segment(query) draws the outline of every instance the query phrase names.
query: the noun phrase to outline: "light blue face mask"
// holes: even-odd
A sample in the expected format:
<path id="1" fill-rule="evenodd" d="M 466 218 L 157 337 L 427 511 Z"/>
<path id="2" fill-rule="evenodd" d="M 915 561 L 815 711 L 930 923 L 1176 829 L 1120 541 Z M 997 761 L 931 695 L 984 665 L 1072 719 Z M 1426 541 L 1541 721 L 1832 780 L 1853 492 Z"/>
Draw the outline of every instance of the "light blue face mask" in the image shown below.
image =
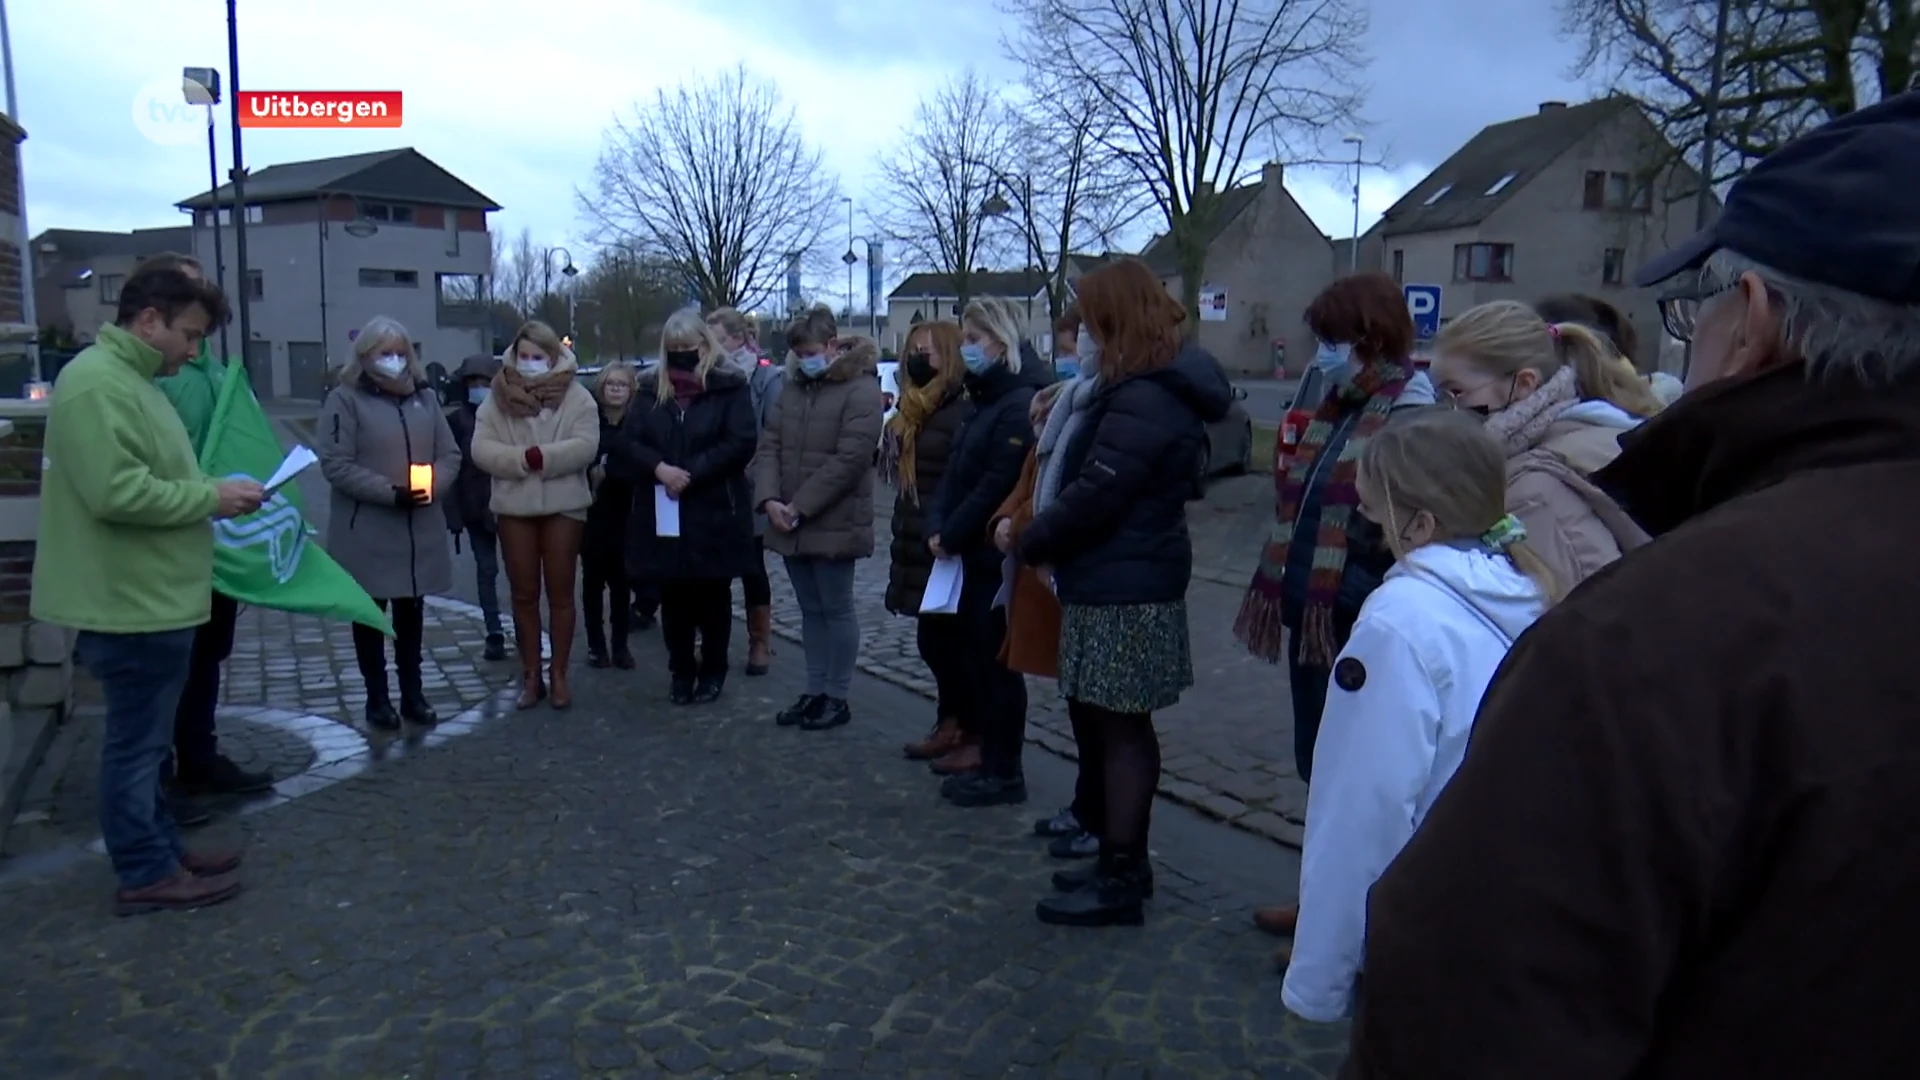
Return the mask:
<path id="1" fill-rule="evenodd" d="M 490 393 L 490 387 L 480 386 L 482 387 L 470 387 L 467 393 L 468 401 L 475 406 L 483 404 L 487 399 Z"/>
<path id="2" fill-rule="evenodd" d="M 993 366 L 994 361 L 986 352 L 982 346 L 975 344 L 966 344 L 961 347 L 960 354 L 963 364 L 968 372 L 977 376 L 982 374 Z"/>
<path id="3" fill-rule="evenodd" d="M 1319 370 L 1326 373 L 1336 373 L 1349 365 L 1351 356 L 1351 345 L 1320 342 L 1314 360 L 1314 366 Z"/>
<path id="4" fill-rule="evenodd" d="M 818 378 L 824 374 L 831 363 L 831 359 L 824 353 L 799 357 L 799 366 L 802 373 L 809 378 Z"/>
<path id="5" fill-rule="evenodd" d="M 1075 378 L 1080 374 L 1080 362 L 1077 356 L 1070 356 L 1054 360 L 1054 366 L 1057 378 L 1063 380 Z"/>

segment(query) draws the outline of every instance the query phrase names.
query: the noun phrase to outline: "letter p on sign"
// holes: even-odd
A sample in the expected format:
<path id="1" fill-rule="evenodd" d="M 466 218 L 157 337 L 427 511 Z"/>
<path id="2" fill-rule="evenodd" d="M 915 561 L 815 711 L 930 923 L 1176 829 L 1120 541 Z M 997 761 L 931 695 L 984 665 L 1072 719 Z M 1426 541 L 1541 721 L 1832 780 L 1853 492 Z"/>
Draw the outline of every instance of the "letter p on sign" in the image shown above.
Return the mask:
<path id="1" fill-rule="evenodd" d="M 1403 285 L 1403 292 L 1418 340 L 1429 341 L 1436 337 L 1439 331 L 1442 291 L 1439 285 L 1410 285 Z"/>

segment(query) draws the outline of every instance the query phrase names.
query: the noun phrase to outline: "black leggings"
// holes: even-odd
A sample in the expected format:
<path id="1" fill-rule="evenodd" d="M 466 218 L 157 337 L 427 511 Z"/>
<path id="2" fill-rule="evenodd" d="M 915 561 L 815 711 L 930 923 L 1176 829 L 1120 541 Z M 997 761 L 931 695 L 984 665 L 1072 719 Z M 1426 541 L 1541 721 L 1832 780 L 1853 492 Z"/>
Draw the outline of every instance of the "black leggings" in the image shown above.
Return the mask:
<path id="1" fill-rule="evenodd" d="M 916 643 L 919 655 L 933 676 L 937 692 L 937 715 L 939 719 L 957 721 L 963 730 L 975 735 L 975 695 L 966 665 L 965 622 L 957 615 L 928 615 L 916 617 Z"/>
<path id="2" fill-rule="evenodd" d="M 621 553 L 595 550 L 584 554 L 582 561 L 583 575 L 583 604 L 589 648 L 602 654 L 607 650 L 609 621 L 611 625 L 611 641 L 615 652 L 625 651 L 633 617 L 632 596 Z"/>
<path id="3" fill-rule="evenodd" d="M 1150 713 L 1121 713 L 1069 698 L 1068 714 L 1081 759 L 1072 809 L 1083 827 L 1101 839 L 1104 850 L 1143 859 L 1147 856 L 1152 806 L 1161 770 L 1160 746 Z"/>
<path id="4" fill-rule="evenodd" d="M 756 569 L 741 577 L 744 606 L 749 609 L 759 607 L 770 607 L 772 603 L 771 584 L 764 564 L 765 560 L 764 541 L 762 537 L 756 536 L 754 541 Z"/>
<path id="5" fill-rule="evenodd" d="M 662 582 L 660 618 L 663 638 L 668 651 L 670 675 L 683 678 L 724 678 L 728 669 L 728 652 L 732 622 L 730 581 L 726 579 L 676 579 Z"/>
<path id="6" fill-rule="evenodd" d="M 417 597 L 375 601 L 383 610 L 391 608 L 391 620 L 394 630 L 394 666 L 397 671 L 403 699 L 420 697 L 423 693 L 422 656 L 424 625 L 424 601 Z M 355 623 L 351 632 L 358 667 L 363 678 L 370 704 L 389 704 L 390 695 L 387 671 L 386 638 L 379 630 Z"/>

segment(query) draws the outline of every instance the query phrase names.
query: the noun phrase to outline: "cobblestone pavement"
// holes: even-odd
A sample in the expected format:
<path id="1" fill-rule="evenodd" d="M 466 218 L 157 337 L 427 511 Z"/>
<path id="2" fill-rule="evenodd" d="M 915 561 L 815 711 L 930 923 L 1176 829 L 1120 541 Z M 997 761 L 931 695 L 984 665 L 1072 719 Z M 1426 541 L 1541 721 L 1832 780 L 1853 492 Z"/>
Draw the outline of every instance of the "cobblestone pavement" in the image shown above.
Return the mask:
<path id="1" fill-rule="evenodd" d="M 222 706 L 218 726 L 222 751 L 245 767 L 269 769 L 276 777 L 288 777 L 366 750 L 370 742 L 384 748 L 395 736 L 366 731 L 363 721 L 365 694 L 354 659 L 349 625 L 251 607 L 242 612 L 222 687 Z M 97 771 L 101 708 L 82 668 L 76 721 L 65 726 L 39 772 L 7 839 L 6 855 L 16 856 L 60 846 L 97 831 Z M 434 599 L 427 608 L 423 678 L 430 702 L 448 718 L 485 700 L 512 681 L 513 666 L 483 661 L 484 629 L 461 601 Z"/>
<path id="2" fill-rule="evenodd" d="M 1298 871 L 1291 853 L 1165 805 L 1155 817 L 1159 893 L 1144 930 L 1076 931 L 1040 926 L 1029 911 L 1051 864 L 1026 826 L 1069 789 L 1069 767 L 1042 754 L 1028 767 L 1045 799 L 1025 808 L 961 811 L 938 803 L 925 770 L 899 760 L 895 749 L 923 720 L 913 695 L 864 676 L 856 682 L 854 725 L 819 735 L 772 727 L 768 715 L 800 689 L 792 656 L 765 679 L 736 678 L 716 706 L 668 709 L 657 635 L 642 635 L 638 672 L 582 672 L 574 710 L 510 713 L 497 695 L 462 718 L 459 737 L 373 762 L 371 752 L 322 766 L 296 799 L 211 826 L 215 839 L 246 842 L 249 893 L 203 913 L 112 919 L 105 861 L 78 857 L 38 875 L 0 877 L 0 938 L 9 942 L 9 977 L 0 988 L 0 1056 L 7 1076 L 353 1080 L 357 1078 L 926 1077 L 1332 1077 L 1340 1061 L 1345 1029 L 1302 1024 L 1283 1015 L 1267 944 L 1247 923 L 1245 908 Z M 315 671 L 304 691 L 349 701 Z M 263 687 L 288 673 L 260 660 Z"/>
<path id="3" fill-rule="evenodd" d="M 1302 842 L 1307 789 L 1293 763 L 1291 716 L 1285 668 L 1253 659 L 1233 637 L 1232 623 L 1257 557 L 1257 546 L 1230 586 L 1197 577 L 1187 595 L 1196 684 L 1175 707 L 1157 715 L 1163 746 L 1163 795 L 1262 836 L 1296 847 Z M 883 543 L 891 524 L 884 518 L 875 526 L 883 539 L 882 553 L 858 563 L 855 588 L 862 633 L 861 670 L 932 699 L 934 684 L 916 649 L 913 619 L 889 615 L 883 604 L 889 566 Z M 1225 561 L 1236 549 L 1224 530 L 1253 516 L 1247 508 L 1263 498 L 1270 504 L 1271 478 L 1251 477 L 1220 483 L 1207 502 L 1195 507 L 1196 565 L 1209 556 Z M 1056 754 L 1075 756 L 1065 702 L 1051 680 L 1029 679 L 1029 740 Z M 791 643 L 799 640 L 799 614 L 780 558 L 767 559 L 774 586 L 776 632 Z M 798 653 L 790 644 L 780 652 Z"/>

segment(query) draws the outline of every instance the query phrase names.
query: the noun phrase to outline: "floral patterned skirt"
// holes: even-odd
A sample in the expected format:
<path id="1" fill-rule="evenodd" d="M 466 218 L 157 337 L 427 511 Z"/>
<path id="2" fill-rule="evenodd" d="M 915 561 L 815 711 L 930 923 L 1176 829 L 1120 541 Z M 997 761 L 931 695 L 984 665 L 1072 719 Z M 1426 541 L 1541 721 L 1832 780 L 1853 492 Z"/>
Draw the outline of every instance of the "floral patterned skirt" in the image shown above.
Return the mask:
<path id="1" fill-rule="evenodd" d="M 1182 600 L 1164 603 L 1094 606 L 1063 604 L 1058 682 L 1062 695 L 1115 712 L 1149 713 L 1173 706 L 1184 690 L 1194 685 L 1186 603 Z"/>

